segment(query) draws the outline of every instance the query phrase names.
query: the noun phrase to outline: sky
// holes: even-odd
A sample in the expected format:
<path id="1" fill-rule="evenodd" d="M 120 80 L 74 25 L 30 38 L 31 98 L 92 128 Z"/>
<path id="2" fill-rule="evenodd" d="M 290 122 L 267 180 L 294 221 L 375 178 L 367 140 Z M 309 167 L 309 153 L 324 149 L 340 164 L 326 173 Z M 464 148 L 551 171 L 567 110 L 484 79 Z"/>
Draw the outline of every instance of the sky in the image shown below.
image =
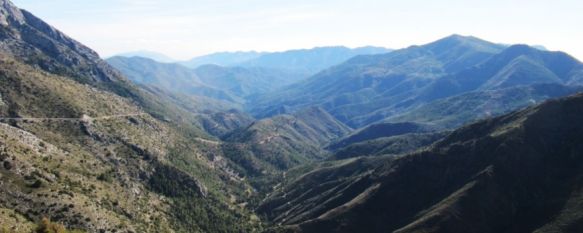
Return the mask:
<path id="1" fill-rule="evenodd" d="M 226 51 L 279 51 L 320 46 L 342 45 L 350 47 L 373 45 L 396 49 L 430 42 L 452 34 L 471 35 L 496 43 L 542 45 L 551 50 L 562 50 L 583 61 L 583 1 L 579 0 L 396 0 L 49 0 L 12 0 L 19 7 L 25 9 L 106 57 L 125 52 L 144 50 L 160 52 L 174 58 L 183 60 L 213 52 Z"/>

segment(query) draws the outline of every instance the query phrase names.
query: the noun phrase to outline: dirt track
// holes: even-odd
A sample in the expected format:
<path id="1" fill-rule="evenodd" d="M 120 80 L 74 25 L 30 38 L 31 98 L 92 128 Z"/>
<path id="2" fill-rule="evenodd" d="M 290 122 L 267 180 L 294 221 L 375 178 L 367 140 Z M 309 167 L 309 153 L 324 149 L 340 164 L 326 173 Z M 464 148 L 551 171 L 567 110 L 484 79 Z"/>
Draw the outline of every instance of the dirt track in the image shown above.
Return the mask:
<path id="1" fill-rule="evenodd" d="M 19 121 L 67 121 L 71 122 L 82 121 L 103 120 L 118 118 L 129 117 L 135 116 L 148 115 L 145 113 L 136 113 L 132 114 L 124 114 L 112 115 L 96 117 L 90 117 L 85 115 L 79 118 L 10 118 L 0 117 L 0 121 L 6 121 L 10 120 Z"/>

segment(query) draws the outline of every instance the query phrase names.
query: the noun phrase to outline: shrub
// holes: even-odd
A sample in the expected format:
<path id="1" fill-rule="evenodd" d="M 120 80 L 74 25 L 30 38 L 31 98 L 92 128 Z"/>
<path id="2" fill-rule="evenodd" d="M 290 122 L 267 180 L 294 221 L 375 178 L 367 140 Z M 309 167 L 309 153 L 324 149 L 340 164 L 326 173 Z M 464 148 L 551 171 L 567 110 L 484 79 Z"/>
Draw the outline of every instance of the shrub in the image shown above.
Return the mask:
<path id="1" fill-rule="evenodd" d="M 76 230 L 67 230 L 62 224 L 51 222 L 48 218 L 44 217 L 39 224 L 35 232 L 38 233 L 81 233 L 84 231 Z"/>
<path id="2" fill-rule="evenodd" d="M 37 233 L 67 233 L 67 231 L 65 227 L 63 225 L 56 223 L 51 222 L 48 218 L 44 217 L 41 221 L 36 230 Z"/>

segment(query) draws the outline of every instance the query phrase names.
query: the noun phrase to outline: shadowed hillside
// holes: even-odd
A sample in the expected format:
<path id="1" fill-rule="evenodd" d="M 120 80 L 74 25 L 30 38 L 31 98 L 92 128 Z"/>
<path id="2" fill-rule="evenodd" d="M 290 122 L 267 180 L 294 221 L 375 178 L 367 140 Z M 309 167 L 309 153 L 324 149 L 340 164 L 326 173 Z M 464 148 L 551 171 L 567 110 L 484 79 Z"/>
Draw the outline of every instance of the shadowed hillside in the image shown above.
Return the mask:
<path id="1" fill-rule="evenodd" d="M 583 158 L 581 144 L 583 129 L 583 96 L 579 95 L 555 101 L 550 101 L 528 109 L 463 127 L 424 151 L 397 158 L 360 159 L 312 171 L 290 183 L 266 201 L 258 211 L 278 223 L 284 224 L 289 231 L 300 232 L 480 232 L 577 232 L 583 228 L 582 217 L 577 210 L 581 208 L 582 203 L 579 197 L 583 191 L 580 186 L 582 174 Z"/>

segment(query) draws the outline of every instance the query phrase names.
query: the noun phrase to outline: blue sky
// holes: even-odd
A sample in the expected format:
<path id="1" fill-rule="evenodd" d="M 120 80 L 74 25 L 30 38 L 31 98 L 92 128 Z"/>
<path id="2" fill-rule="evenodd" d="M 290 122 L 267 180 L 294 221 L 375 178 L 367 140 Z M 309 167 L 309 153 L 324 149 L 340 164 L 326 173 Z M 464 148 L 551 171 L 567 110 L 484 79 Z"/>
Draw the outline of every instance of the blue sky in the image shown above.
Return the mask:
<path id="1" fill-rule="evenodd" d="M 28 0 L 12 0 L 16 5 L 33 13 L 78 40 L 96 50 L 104 57 L 119 53 L 138 50 L 157 51 L 179 59 L 185 59 L 212 52 L 246 50 L 273 51 L 331 45 L 345 45 L 351 47 L 370 45 L 400 48 L 415 44 L 423 44 L 451 34 L 473 35 L 490 41 L 511 44 L 515 43 L 540 44 L 552 50 L 563 50 L 583 60 L 583 0 L 410 0 L 406 1 L 386 0 L 232 0 Z"/>

